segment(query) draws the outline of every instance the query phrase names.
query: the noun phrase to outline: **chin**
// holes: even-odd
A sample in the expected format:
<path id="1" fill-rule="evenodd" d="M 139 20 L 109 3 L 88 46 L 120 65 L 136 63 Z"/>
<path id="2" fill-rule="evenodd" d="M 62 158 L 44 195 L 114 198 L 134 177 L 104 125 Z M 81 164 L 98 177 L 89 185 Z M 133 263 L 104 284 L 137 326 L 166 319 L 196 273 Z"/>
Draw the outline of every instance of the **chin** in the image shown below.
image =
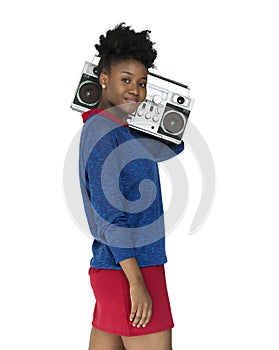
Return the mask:
<path id="1" fill-rule="evenodd" d="M 119 105 L 118 104 L 118 108 L 125 113 L 130 114 L 135 112 L 137 108 L 140 103 L 127 103 Z"/>

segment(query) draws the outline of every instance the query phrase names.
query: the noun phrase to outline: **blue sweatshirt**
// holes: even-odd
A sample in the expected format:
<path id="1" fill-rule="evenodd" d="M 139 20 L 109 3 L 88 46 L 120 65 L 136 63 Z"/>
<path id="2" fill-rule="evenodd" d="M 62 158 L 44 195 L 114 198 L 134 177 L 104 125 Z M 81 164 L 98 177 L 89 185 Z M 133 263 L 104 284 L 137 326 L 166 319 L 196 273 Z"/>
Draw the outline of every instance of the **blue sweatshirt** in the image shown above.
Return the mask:
<path id="1" fill-rule="evenodd" d="M 83 113 L 84 124 L 80 140 L 80 155 L 79 159 L 80 185 L 86 214 L 89 227 L 94 239 L 92 249 L 93 256 L 90 262 L 90 267 L 109 269 L 121 269 L 119 262 L 135 256 L 140 267 L 160 265 L 166 263 L 167 259 L 165 249 L 165 231 L 162 199 L 159 175 L 158 162 L 171 158 L 182 151 L 184 147 L 183 143 L 178 145 L 171 143 L 167 144 L 160 140 L 129 128 L 127 124 L 123 124 L 118 118 L 106 111 L 96 109 Z"/>

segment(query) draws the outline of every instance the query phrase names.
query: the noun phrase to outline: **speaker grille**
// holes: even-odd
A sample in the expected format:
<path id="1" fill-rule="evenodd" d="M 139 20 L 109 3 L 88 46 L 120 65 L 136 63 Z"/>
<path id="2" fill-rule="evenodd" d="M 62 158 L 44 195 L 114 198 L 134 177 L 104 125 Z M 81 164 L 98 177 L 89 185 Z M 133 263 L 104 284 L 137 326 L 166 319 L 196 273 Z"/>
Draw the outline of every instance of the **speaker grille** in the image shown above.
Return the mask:
<path id="1" fill-rule="evenodd" d="M 181 140 L 181 138 L 184 132 L 189 117 L 190 111 L 180 107 L 167 103 L 158 131 L 159 134 L 167 136 L 177 140 Z"/>
<path id="2" fill-rule="evenodd" d="M 80 102 L 87 105 L 91 107 L 92 106 L 96 105 L 99 101 L 101 92 L 100 89 L 99 85 L 95 82 L 88 80 L 86 80 L 80 84 L 77 94 L 77 97 L 79 101 Z"/>
<path id="3" fill-rule="evenodd" d="M 170 109 L 163 117 L 161 127 L 162 127 L 164 131 L 174 135 L 180 134 L 183 130 L 185 126 L 186 120 L 183 114 L 177 111 L 171 110 Z"/>
<path id="4" fill-rule="evenodd" d="M 72 102 L 71 107 L 73 109 L 80 112 L 83 112 L 97 107 L 101 98 L 102 92 L 98 77 L 94 75 L 94 69 L 97 67 L 91 63 L 86 62 L 84 66 L 82 75 L 75 93 L 75 96 Z"/>

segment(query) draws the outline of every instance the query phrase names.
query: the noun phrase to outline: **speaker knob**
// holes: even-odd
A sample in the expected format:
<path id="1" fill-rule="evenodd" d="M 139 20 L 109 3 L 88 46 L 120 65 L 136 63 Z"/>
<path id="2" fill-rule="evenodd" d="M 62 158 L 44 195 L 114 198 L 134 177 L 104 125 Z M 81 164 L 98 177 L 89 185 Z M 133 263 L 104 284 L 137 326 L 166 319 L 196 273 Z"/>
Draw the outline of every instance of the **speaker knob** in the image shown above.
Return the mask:
<path id="1" fill-rule="evenodd" d="M 154 122 L 157 122 L 159 119 L 159 117 L 155 115 L 156 116 L 152 116 L 154 117 L 152 118 Z"/>
<path id="2" fill-rule="evenodd" d="M 155 104 L 159 104 L 161 101 L 161 97 L 158 95 L 154 95 L 152 99 L 152 100 Z"/>

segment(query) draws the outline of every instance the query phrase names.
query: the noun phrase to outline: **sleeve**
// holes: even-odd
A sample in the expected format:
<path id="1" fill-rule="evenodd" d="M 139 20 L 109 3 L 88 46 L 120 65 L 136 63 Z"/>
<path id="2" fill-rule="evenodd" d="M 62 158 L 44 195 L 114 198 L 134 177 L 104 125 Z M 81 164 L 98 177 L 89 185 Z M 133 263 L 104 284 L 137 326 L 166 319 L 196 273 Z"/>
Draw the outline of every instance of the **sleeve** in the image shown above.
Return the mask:
<path id="1" fill-rule="evenodd" d="M 161 162 L 169 159 L 174 157 L 180 153 L 184 150 L 184 141 L 182 141 L 178 144 L 158 138 L 156 136 L 156 138 L 146 134 L 139 133 L 138 136 L 138 140 L 151 155 L 156 162 Z"/>
<path id="2" fill-rule="evenodd" d="M 94 219 L 96 224 L 97 230 L 94 234 L 94 238 L 109 246 L 117 264 L 121 261 L 135 256 L 135 252 L 131 235 L 129 228 L 129 223 L 126 213 L 125 215 L 122 193 L 122 186 L 120 180 L 120 164 L 117 146 L 117 139 L 112 131 L 103 136 L 95 145 L 89 155 L 85 170 L 86 174 L 88 190 L 91 205 L 94 212 Z"/>
<path id="3" fill-rule="evenodd" d="M 167 142 L 161 141 L 162 147 L 161 145 L 161 150 L 158 155 L 157 158 L 157 160 L 158 162 L 166 160 L 171 158 L 177 155 L 183 151 L 184 149 L 184 144 L 183 140 L 180 144 L 176 144 L 171 142 Z"/>

